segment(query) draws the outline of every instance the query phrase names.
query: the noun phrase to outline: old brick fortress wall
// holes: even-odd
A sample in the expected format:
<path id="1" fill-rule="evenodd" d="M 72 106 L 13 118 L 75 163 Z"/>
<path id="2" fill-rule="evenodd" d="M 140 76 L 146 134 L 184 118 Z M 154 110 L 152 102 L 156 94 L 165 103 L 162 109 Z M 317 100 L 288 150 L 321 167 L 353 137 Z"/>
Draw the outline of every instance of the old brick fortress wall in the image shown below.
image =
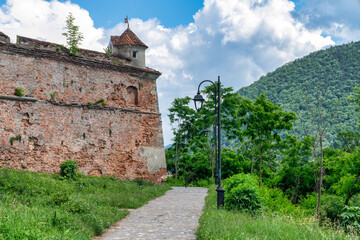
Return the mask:
<path id="1" fill-rule="evenodd" d="M 156 80 L 161 73 L 148 68 L 143 69 L 132 66 L 128 59 L 109 57 L 97 52 L 82 50 L 78 56 L 71 56 L 65 51 L 61 51 L 56 45 L 20 37 L 17 45 L 0 40 L 0 165 L 49 173 L 58 172 L 60 163 L 68 159 L 77 159 L 81 172 L 86 174 L 101 175 L 111 175 L 124 179 L 142 178 L 147 180 L 158 181 L 166 174 L 161 118 L 158 107 Z M 14 92 L 17 87 L 24 88 L 25 98 L 15 97 Z M 88 106 L 88 102 L 94 103 L 103 98 L 109 105 Z M 21 135 L 21 140 L 10 143 L 10 138 Z M 50 100 L 53 92 L 57 92 L 55 100 Z"/>

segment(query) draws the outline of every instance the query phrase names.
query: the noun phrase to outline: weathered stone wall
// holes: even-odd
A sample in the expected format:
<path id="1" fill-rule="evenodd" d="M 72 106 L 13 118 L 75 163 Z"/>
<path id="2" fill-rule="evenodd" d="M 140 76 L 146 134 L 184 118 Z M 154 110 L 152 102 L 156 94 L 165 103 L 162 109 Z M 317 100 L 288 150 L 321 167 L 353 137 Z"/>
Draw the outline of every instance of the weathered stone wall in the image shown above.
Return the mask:
<path id="1" fill-rule="evenodd" d="M 164 153 L 161 120 L 158 107 L 156 79 L 161 73 L 148 69 L 141 69 L 121 64 L 115 61 L 107 62 L 72 56 L 65 53 L 0 42 L 0 164 L 11 167 L 51 173 L 58 172 L 60 163 L 68 159 L 76 159 L 82 172 L 86 174 L 103 175 L 112 175 L 124 179 L 132 179 L 141 178 L 153 181 L 159 181 L 162 176 L 166 175 L 166 166 Z M 25 99 L 20 98 L 10 99 L 5 96 L 13 96 L 16 87 L 22 87 L 26 96 L 34 98 L 34 101 L 19 101 Z M 89 106 L 88 102 L 94 103 L 102 98 L 107 102 L 107 106 Z M 22 140 L 10 143 L 10 138 L 20 136 Z M 55 99 L 51 99 L 51 94 L 57 92 Z"/>

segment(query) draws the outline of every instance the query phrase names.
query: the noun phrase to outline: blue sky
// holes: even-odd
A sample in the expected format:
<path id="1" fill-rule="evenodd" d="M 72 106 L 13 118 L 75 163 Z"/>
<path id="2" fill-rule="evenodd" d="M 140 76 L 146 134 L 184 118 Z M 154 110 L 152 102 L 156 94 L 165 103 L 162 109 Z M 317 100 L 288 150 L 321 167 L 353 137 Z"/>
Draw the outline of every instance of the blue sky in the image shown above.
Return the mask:
<path id="1" fill-rule="evenodd" d="M 198 10 L 202 8 L 203 4 L 203 0 L 106 0 L 99 2 L 100 1 L 78 0 L 73 0 L 72 2 L 81 6 L 89 11 L 91 17 L 94 21 L 94 26 L 108 28 L 112 27 L 112 25 L 122 21 L 127 14 L 131 18 L 139 18 L 145 21 L 152 18 L 157 18 L 166 27 L 175 27 L 179 25 L 186 25 L 193 21 L 193 16 Z"/>
<path id="2" fill-rule="evenodd" d="M 129 15 L 130 27 L 143 42 L 149 46 L 146 52 L 147 65 L 162 72 L 162 76 L 157 81 L 160 110 L 162 114 L 165 144 L 169 144 L 172 138 L 171 126 L 167 117 L 167 111 L 175 97 L 195 96 L 198 83 L 205 79 L 216 80 L 220 75 L 224 85 L 236 90 L 252 83 L 267 73 L 289 62 L 315 51 L 331 46 L 360 40 L 360 0 L 190 0 L 105 0 L 101 1 L 77 0 L 66 1 L 60 0 L 0 0 L 0 30 L 11 37 L 11 42 L 15 42 L 16 35 L 20 35 L 61 44 L 65 44 L 65 38 L 61 34 L 65 29 L 65 19 L 69 12 L 73 13 L 84 37 L 81 47 L 102 52 L 107 45 L 111 35 L 119 35 L 127 28 L 123 18 Z"/>

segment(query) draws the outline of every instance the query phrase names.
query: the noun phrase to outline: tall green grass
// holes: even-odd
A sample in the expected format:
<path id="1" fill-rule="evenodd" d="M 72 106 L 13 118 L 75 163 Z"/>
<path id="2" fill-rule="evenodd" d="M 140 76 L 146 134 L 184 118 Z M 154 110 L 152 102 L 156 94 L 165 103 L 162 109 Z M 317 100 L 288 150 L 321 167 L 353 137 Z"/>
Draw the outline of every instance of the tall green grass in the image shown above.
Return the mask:
<path id="1" fill-rule="evenodd" d="M 156 185 L 152 183 L 143 182 L 140 186 L 137 182 L 128 182 L 109 177 L 79 176 L 74 180 L 64 180 L 58 175 L 52 175 L 22 171 L 0 169 L 0 239 L 66 239 L 91 239 L 94 235 L 99 235 L 107 228 L 130 213 L 125 208 L 138 208 L 154 198 L 163 195 L 170 187 Z"/>
<path id="2" fill-rule="evenodd" d="M 207 196 L 203 214 L 199 220 L 199 226 L 197 230 L 197 239 L 201 240 L 206 239 L 225 239 L 234 240 L 239 239 L 243 240 L 252 239 L 259 239 L 257 240 L 270 239 L 277 240 L 284 239 L 303 240 L 336 239 L 355 239 L 348 235 L 344 234 L 341 229 L 337 230 L 329 228 L 319 227 L 314 218 L 304 216 L 295 218 L 290 215 L 271 213 L 261 213 L 254 215 L 237 211 L 218 210 L 216 207 L 216 195 L 215 186 L 212 186 L 209 190 L 208 196 Z"/>

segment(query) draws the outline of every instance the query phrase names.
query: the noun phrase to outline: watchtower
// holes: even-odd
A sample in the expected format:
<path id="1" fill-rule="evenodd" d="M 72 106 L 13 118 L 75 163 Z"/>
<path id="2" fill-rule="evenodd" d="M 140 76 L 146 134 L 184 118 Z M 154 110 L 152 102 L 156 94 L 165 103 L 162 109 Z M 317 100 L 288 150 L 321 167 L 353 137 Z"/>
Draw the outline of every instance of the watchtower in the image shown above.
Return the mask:
<path id="1" fill-rule="evenodd" d="M 112 55 L 117 57 L 126 58 L 132 61 L 133 65 L 134 66 L 142 68 L 146 68 L 145 61 L 145 51 L 148 47 L 131 31 L 129 25 L 128 18 L 125 18 L 125 23 L 127 23 L 127 29 L 123 32 L 121 36 L 111 36 L 109 47 L 112 51 Z"/>

